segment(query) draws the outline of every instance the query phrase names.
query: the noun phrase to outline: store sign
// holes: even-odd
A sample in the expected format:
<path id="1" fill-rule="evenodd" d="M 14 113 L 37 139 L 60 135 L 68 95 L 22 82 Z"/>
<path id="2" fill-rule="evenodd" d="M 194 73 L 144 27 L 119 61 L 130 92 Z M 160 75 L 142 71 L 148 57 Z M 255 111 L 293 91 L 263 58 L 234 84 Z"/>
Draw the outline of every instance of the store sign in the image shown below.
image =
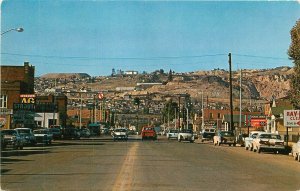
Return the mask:
<path id="1" fill-rule="evenodd" d="M 21 103 L 28 104 L 26 103 L 30 104 L 31 102 L 31 104 L 35 103 L 35 94 L 22 94 L 20 95 L 21 101 Z"/>
<path id="2" fill-rule="evenodd" d="M 284 126 L 291 127 L 299 127 L 300 125 L 300 110 L 284 110 Z"/>
<path id="3" fill-rule="evenodd" d="M 262 116 L 264 115 L 260 116 L 251 116 L 250 122 L 252 127 L 261 127 L 266 126 L 267 123 L 266 116 Z"/>

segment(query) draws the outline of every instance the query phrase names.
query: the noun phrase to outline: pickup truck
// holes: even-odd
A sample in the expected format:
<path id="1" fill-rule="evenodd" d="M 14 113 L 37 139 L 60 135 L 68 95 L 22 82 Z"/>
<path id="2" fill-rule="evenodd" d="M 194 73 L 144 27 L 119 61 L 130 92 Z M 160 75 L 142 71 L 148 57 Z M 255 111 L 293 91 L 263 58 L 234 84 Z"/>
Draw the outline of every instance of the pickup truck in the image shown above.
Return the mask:
<path id="1" fill-rule="evenodd" d="M 216 135 L 213 138 L 213 142 L 216 147 L 216 145 L 220 146 L 222 144 L 228 144 L 229 146 L 234 145 L 232 146 L 236 146 L 236 139 L 234 133 L 231 131 L 218 131 Z"/>
<path id="2" fill-rule="evenodd" d="M 253 139 L 255 139 L 258 134 L 259 133 L 264 131 L 253 131 L 251 132 L 250 132 L 248 137 L 245 138 L 245 144 L 244 142 L 245 146 L 245 149 L 248 150 L 252 151 L 253 149 Z"/>

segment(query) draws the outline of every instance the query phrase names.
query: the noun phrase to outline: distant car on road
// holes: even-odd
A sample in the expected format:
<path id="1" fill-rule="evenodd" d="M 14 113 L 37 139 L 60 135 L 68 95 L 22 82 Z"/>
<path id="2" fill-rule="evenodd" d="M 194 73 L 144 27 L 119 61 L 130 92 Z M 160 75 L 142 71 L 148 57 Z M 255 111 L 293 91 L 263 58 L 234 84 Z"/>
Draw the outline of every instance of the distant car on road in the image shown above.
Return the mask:
<path id="1" fill-rule="evenodd" d="M 24 140 L 24 145 L 26 145 L 35 146 L 37 142 L 36 143 L 36 139 L 33 133 L 32 129 L 28 128 L 16 128 L 16 129 L 23 138 Z"/>
<path id="2" fill-rule="evenodd" d="M 298 142 L 293 145 L 292 150 L 292 154 L 295 160 L 298 160 L 296 161 L 300 162 L 300 140 L 298 140 Z"/>
<path id="3" fill-rule="evenodd" d="M 64 128 L 63 131 L 63 138 L 66 139 L 80 139 L 80 130 L 76 128 L 70 127 L 66 127 L 68 128 Z"/>
<path id="4" fill-rule="evenodd" d="M 232 146 L 236 146 L 236 139 L 234 133 L 231 131 L 218 131 L 214 137 L 213 138 L 213 142 L 215 146 L 218 145 L 220 146 L 222 144 L 228 144 L 229 146 L 234 145 Z"/>
<path id="5" fill-rule="evenodd" d="M 16 129 L 8 129 L 6 130 L 1 130 L 1 136 L 2 140 L 1 141 L 1 147 L 4 149 L 9 145 L 13 147 L 13 149 L 17 149 L 19 148 L 20 150 L 23 149 L 24 141 L 24 139 Z"/>
<path id="6" fill-rule="evenodd" d="M 112 134 L 113 138 L 114 141 L 119 140 L 128 140 L 128 136 L 127 129 L 125 128 L 118 128 L 114 130 Z"/>
<path id="7" fill-rule="evenodd" d="M 53 134 L 53 138 L 54 140 L 59 139 L 63 138 L 62 137 L 62 132 L 60 128 L 58 128 L 52 127 L 54 128 L 49 128 L 50 132 Z"/>
<path id="8" fill-rule="evenodd" d="M 89 138 L 91 135 L 91 133 L 89 129 L 85 128 L 84 128 L 80 130 L 80 137 L 82 137 Z"/>
<path id="9" fill-rule="evenodd" d="M 166 135 L 168 139 L 177 139 L 178 137 L 178 132 L 180 132 L 176 129 L 170 129 L 167 133 Z"/>
<path id="10" fill-rule="evenodd" d="M 142 135 L 142 140 L 146 139 L 150 139 L 157 140 L 157 135 L 155 130 L 154 127 L 143 127 L 141 135 Z"/>
<path id="11" fill-rule="evenodd" d="M 214 135 L 215 137 L 215 132 L 216 132 L 215 128 L 204 128 L 201 132 L 200 134 L 201 142 L 212 140 L 213 140 Z"/>
<path id="12" fill-rule="evenodd" d="M 259 132 L 255 139 L 253 139 L 253 151 L 256 152 L 256 150 L 259 154 L 262 151 L 273 151 L 274 153 L 281 152 L 285 151 L 284 141 L 282 140 L 280 135 L 271 133 L 261 132 L 260 134 Z"/>
<path id="13" fill-rule="evenodd" d="M 51 144 L 53 139 L 53 135 L 49 129 L 47 128 L 43 129 L 38 129 L 33 131 L 34 135 L 36 138 L 37 143 L 50 144 Z"/>
<path id="14" fill-rule="evenodd" d="M 179 142 L 184 141 L 188 141 L 192 143 L 193 143 L 195 139 L 194 140 L 193 131 L 190 129 L 183 129 L 179 131 L 178 136 L 178 140 Z"/>
<path id="15" fill-rule="evenodd" d="M 245 149 L 248 150 L 252 151 L 253 149 L 253 139 L 255 139 L 259 132 L 260 133 L 264 131 L 253 131 L 251 132 L 250 132 L 248 137 L 245 138 L 245 144 L 244 142 L 245 146 Z"/>

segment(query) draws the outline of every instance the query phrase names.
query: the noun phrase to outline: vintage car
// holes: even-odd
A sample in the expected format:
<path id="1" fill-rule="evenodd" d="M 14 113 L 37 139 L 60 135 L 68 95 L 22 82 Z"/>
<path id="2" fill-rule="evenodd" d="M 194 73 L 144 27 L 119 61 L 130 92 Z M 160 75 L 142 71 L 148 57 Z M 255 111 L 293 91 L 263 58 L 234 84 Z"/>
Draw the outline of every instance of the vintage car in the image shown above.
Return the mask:
<path id="1" fill-rule="evenodd" d="M 20 134 L 18 130 L 14 129 L 9 129 L 5 130 L 1 130 L 1 146 L 4 150 L 7 146 L 12 146 L 14 150 L 19 148 L 20 150 L 23 149 L 24 144 L 25 140 L 24 139 Z"/>
<path id="2" fill-rule="evenodd" d="M 24 145 L 26 145 L 35 146 L 37 142 L 36 143 L 36 139 L 33 133 L 32 129 L 28 128 L 16 128 L 16 129 L 23 138 L 24 140 Z"/>
<path id="3" fill-rule="evenodd" d="M 253 149 L 253 139 L 255 139 L 259 132 L 260 133 L 264 131 L 253 131 L 251 132 L 250 132 L 248 137 L 245 138 L 245 143 L 244 143 L 246 151 L 247 150 L 248 150 L 252 151 Z"/>
<path id="4" fill-rule="evenodd" d="M 178 137 L 178 132 L 180 132 L 176 129 L 170 129 L 167 133 L 166 135 L 168 139 L 177 139 Z"/>
<path id="5" fill-rule="evenodd" d="M 188 141 L 192 143 L 193 143 L 195 139 L 193 135 L 193 131 L 190 129 L 181 129 L 178 134 L 178 142 L 184 141 Z"/>
<path id="6" fill-rule="evenodd" d="M 215 128 L 204 128 L 201 132 L 200 134 L 201 142 L 212 140 L 213 140 L 213 138 L 215 134 L 216 130 L 215 132 Z"/>
<path id="7" fill-rule="evenodd" d="M 281 152 L 285 151 L 284 141 L 282 140 L 280 135 L 271 133 L 261 132 L 260 133 L 259 132 L 254 140 L 253 138 L 253 151 L 256 152 L 256 150 L 259 154 L 262 151 L 273 151 L 274 153 Z"/>
<path id="8" fill-rule="evenodd" d="M 46 129 L 38 129 L 33 131 L 34 135 L 36 138 L 37 143 L 50 144 L 51 144 L 53 139 L 53 135 L 49 129 L 45 128 Z"/>
<path id="9" fill-rule="evenodd" d="M 112 134 L 113 138 L 114 141 L 119 140 L 128 140 L 128 136 L 127 129 L 125 128 L 118 128 L 114 130 Z"/>
<path id="10" fill-rule="evenodd" d="M 300 140 L 298 140 L 298 142 L 294 144 L 292 148 L 292 152 L 291 152 L 295 160 L 298 160 L 296 161 L 300 162 Z"/>
<path id="11" fill-rule="evenodd" d="M 143 127 L 141 135 L 142 135 L 142 140 L 146 139 L 150 139 L 157 140 L 157 135 L 155 130 L 154 127 Z"/>
<path id="12" fill-rule="evenodd" d="M 214 137 L 213 138 L 213 142 L 215 146 L 218 145 L 220 146 L 222 144 L 228 144 L 229 146 L 234 145 L 232 146 L 236 146 L 236 139 L 234 133 L 231 131 L 218 131 Z"/>
<path id="13" fill-rule="evenodd" d="M 54 140 L 59 139 L 63 138 L 62 137 L 62 133 L 61 129 L 56 127 L 51 127 L 53 128 L 49 128 L 50 132 L 53 134 L 53 138 Z"/>

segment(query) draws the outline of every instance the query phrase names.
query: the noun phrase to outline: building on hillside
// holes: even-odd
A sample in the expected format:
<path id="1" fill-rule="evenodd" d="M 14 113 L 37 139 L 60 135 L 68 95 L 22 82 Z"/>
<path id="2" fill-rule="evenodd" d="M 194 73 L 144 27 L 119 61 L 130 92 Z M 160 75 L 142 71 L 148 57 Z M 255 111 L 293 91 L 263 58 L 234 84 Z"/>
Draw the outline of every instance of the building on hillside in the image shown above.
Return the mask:
<path id="1" fill-rule="evenodd" d="M 24 62 L 24 66 L 0 66 L 1 74 L 1 84 L 0 107 L 0 124 L 1 128 L 11 128 L 14 122 L 12 118 L 14 113 L 13 108 L 15 103 L 21 103 L 20 95 L 34 95 L 34 79 L 35 67 L 30 65 L 29 66 L 29 62 Z"/>
<path id="2" fill-rule="evenodd" d="M 138 73 L 138 71 L 128 70 L 130 71 L 125 71 L 124 74 L 127 75 L 137 75 Z"/>

